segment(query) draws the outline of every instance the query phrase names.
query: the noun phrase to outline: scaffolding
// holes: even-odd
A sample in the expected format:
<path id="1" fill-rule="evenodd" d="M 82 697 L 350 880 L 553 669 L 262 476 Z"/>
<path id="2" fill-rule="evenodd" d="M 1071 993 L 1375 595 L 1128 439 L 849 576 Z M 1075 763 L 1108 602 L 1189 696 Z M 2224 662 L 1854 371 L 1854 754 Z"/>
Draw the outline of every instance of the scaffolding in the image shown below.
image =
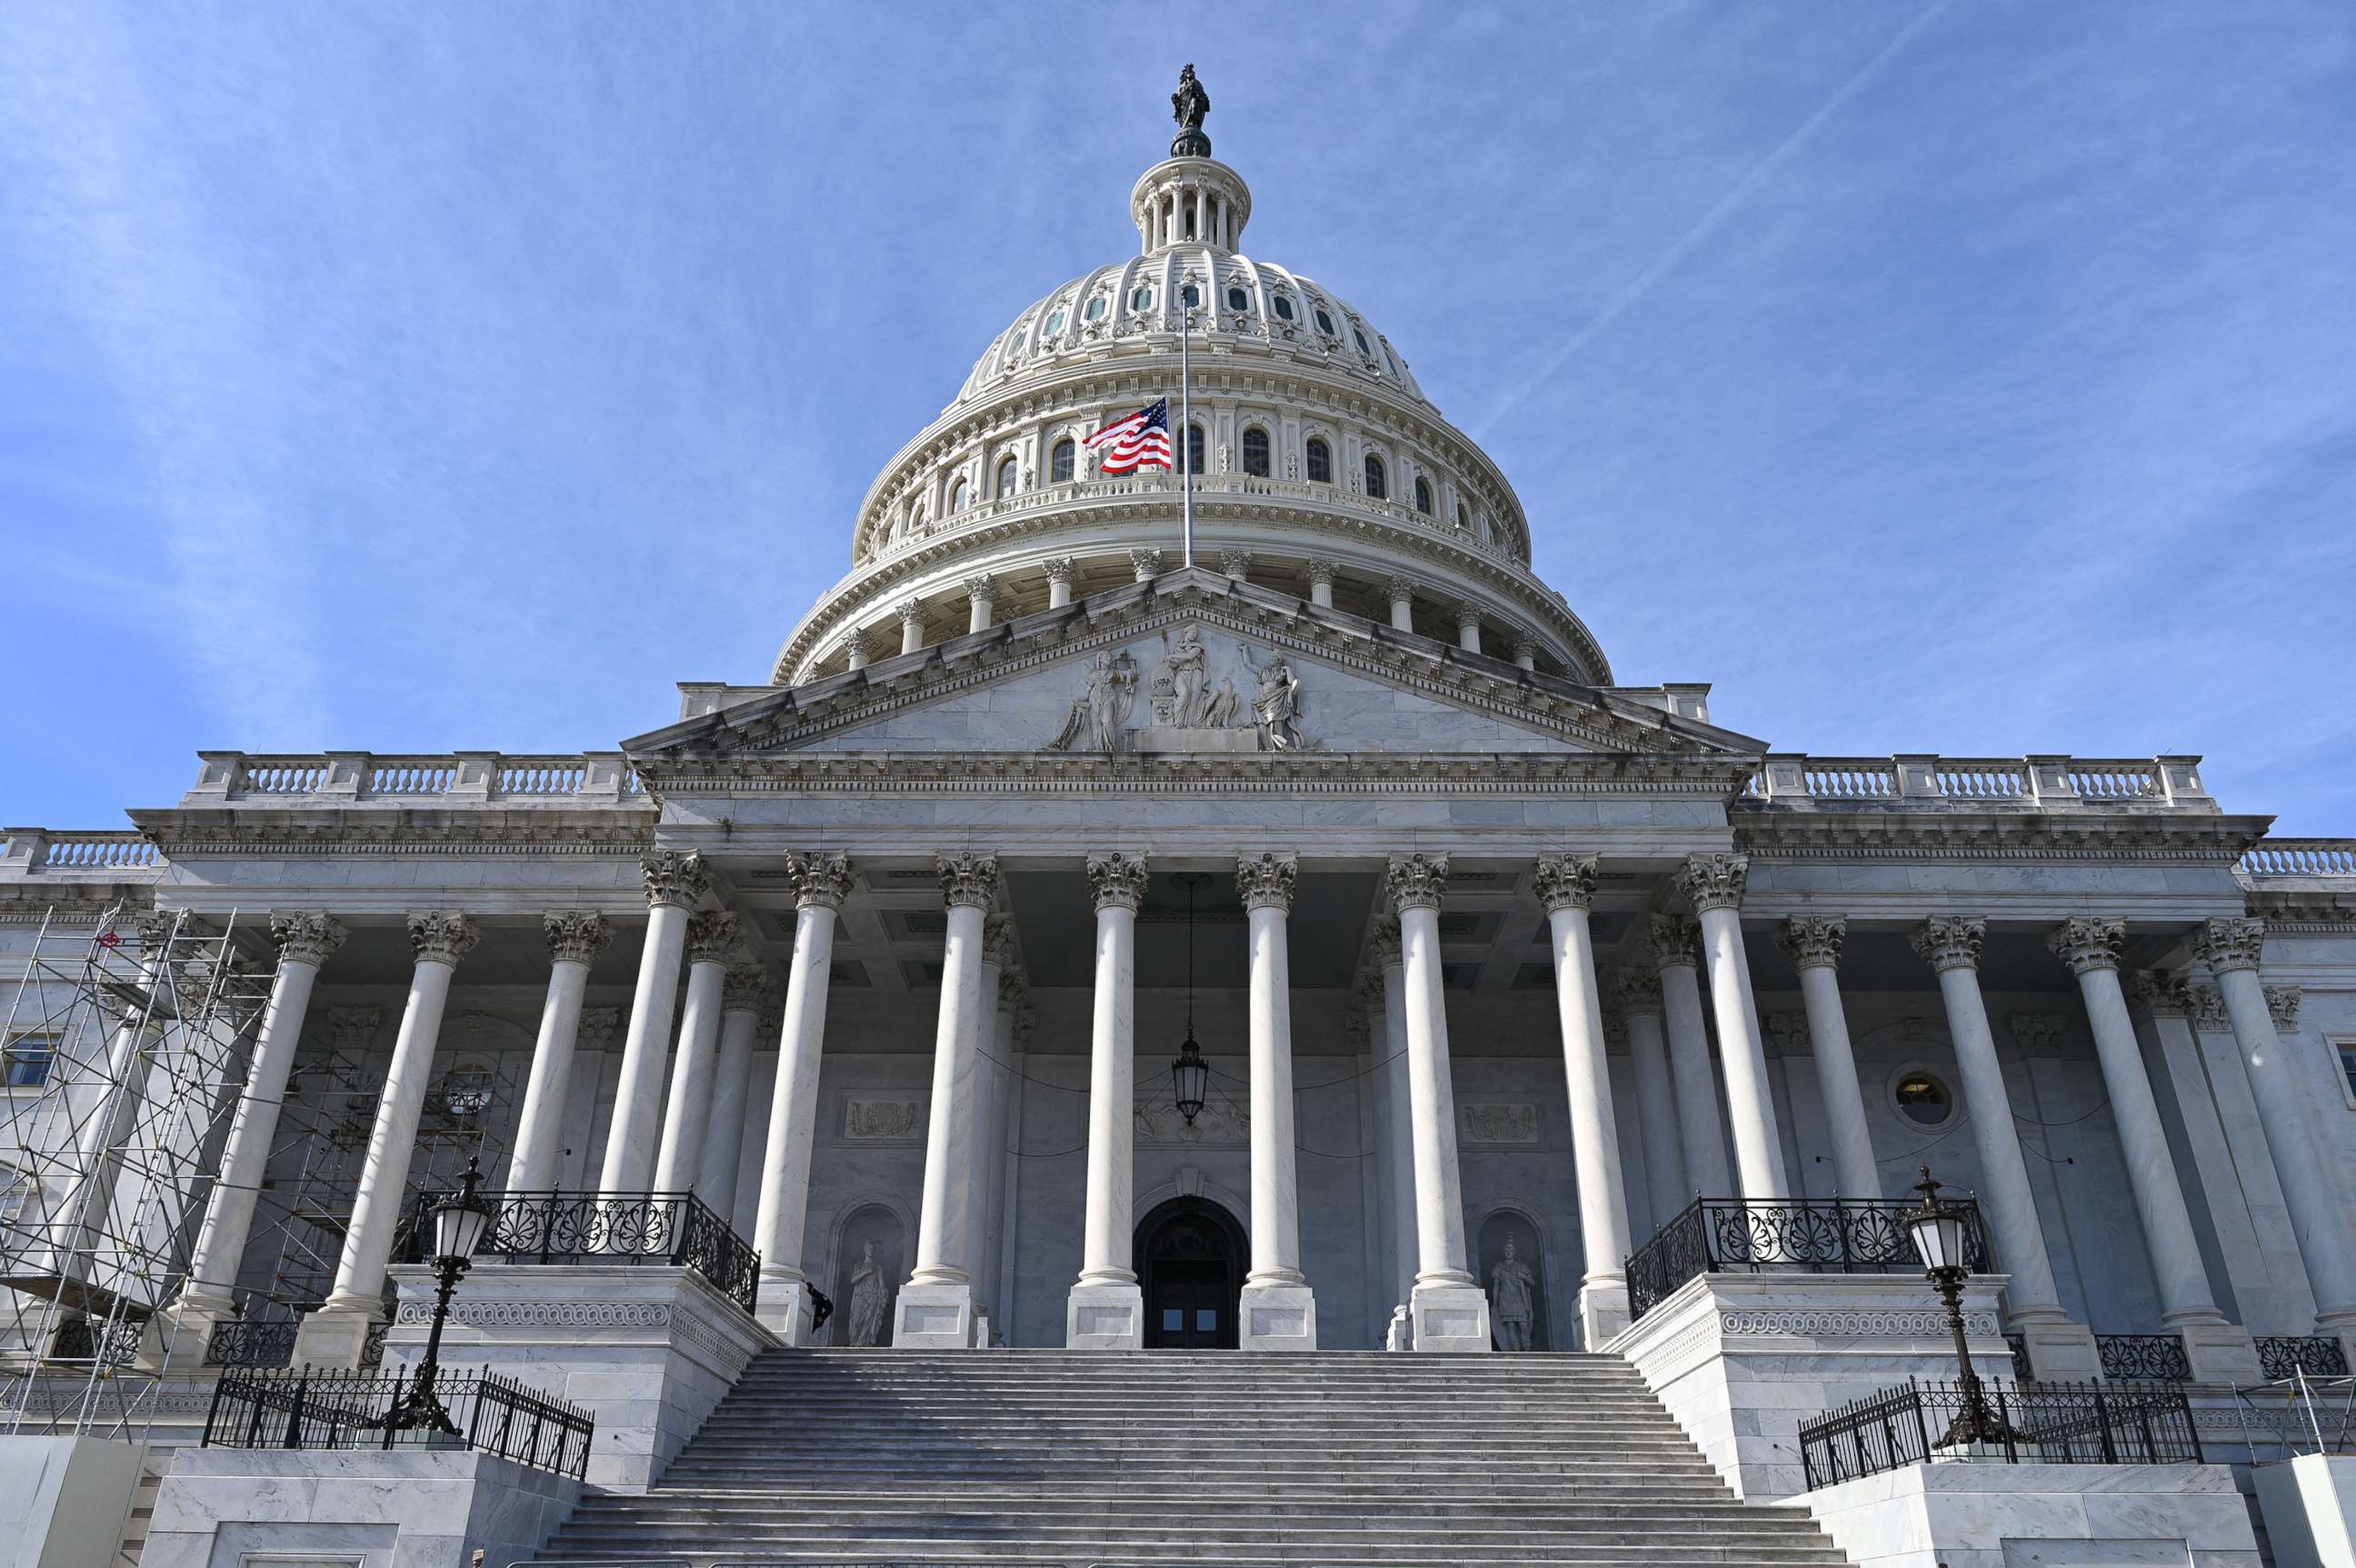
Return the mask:
<path id="1" fill-rule="evenodd" d="M 158 1346 L 142 1347 L 151 1323 L 186 1283 L 194 1238 L 273 983 L 269 943 L 231 916 L 220 921 L 117 904 L 97 920 L 46 915 L 27 950 L 6 955 L 22 965 L 0 1024 L 6 1092 L 0 1095 L 0 1434 L 31 1430 L 140 1436 L 154 1415 Z"/>

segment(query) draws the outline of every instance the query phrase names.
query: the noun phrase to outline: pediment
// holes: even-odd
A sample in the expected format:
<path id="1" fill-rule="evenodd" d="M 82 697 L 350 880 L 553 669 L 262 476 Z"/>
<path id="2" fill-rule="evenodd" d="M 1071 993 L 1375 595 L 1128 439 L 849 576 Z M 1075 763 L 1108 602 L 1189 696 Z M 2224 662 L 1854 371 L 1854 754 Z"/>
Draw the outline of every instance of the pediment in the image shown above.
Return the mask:
<path id="1" fill-rule="evenodd" d="M 1300 752 L 1331 755 L 1656 754 L 1731 756 L 1757 753 L 1755 742 L 1618 695 L 1543 674 L 1195 571 L 1141 585 L 702 715 L 626 744 L 632 756 L 748 756 L 786 752 L 1108 756 L 1181 756 Z"/>

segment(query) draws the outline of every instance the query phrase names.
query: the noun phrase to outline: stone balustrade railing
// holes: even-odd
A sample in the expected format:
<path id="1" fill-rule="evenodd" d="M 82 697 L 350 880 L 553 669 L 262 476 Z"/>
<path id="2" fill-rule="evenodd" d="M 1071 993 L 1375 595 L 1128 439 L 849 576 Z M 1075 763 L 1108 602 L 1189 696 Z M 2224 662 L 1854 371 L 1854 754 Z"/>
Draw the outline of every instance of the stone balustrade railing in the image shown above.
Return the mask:
<path id="1" fill-rule="evenodd" d="M 2269 840 L 2251 849 L 2243 857 L 2237 868 L 2247 878 L 2257 882 L 2284 878 L 2309 879 L 2330 878 L 2356 881 L 2356 839 L 2312 839 L 2289 838 Z"/>
<path id="2" fill-rule="evenodd" d="M 2169 756 L 2135 759 L 2099 759 L 2053 756 L 1995 758 L 1949 757 L 1928 754 L 1901 754 L 1885 757 L 1831 757 L 1770 753 L 1745 792 L 1747 799 L 1772 809 L 1855 809 L 1863 805 L 1911 810 L 2010 804 L 2033 810 L 2188 808 L 2214 812 L 2217 809 L 2199 778 L 2199 757 Z"/>
<path id="3" fill-rule="evenodd" d="M 399 755 L 346 752 L 296 755 L 202 752 L 200 777 L 182 804 L 195 806 L 228 800 L 276 800 L 312 801 L 441 800 L 455 802 L 492 800 L 571 804 L 637 803 L 639 783 L 621 753 L 526 754 L 465 752 L 434 755 Z"/>
<path id="4" fill-rule="evenodd" d="M 40 875 L 46 876 L 86 874 L 99 879 L 137 876 L 156 870 L 163 863 L 155 844 L 134 830 L 73 831 L 19 827 L 5 829 L 5 848 L 0 848 L 0 876 Z"/>

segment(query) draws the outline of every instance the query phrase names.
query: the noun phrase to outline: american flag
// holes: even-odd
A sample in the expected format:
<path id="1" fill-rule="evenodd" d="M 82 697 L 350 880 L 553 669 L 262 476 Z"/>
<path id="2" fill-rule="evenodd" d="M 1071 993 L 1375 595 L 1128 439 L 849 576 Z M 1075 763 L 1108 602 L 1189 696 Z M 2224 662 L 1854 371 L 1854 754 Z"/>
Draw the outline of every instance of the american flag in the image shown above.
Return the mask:
<path id="1" fill-rule="evenodd" d="M 1138 412 L 1110 424 L 1086 438 L 1086 445 L 1092 448 L 1108 446 L 1100 467 L 1108 475 L 1127 474 L 1143 466 L 1158 466 L 1167 470 L 1173 466 L 1166 397 Z"/>

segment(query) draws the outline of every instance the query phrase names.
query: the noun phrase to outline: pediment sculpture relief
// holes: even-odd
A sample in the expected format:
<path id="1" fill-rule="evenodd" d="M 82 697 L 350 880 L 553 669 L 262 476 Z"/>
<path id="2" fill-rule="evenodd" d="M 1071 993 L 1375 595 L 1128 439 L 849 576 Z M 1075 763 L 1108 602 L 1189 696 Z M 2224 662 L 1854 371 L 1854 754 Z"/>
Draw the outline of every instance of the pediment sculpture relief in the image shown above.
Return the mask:
<path id="1" fill-rule="evenodd" d="M 1042 748 L 1050 752 L 1154 752 L 1291 750 L 1304 747 L 1300 723 L 1302 703 L 1300 679 L 1281 652 L 1271 650 L 1262 663 L 1248 645 L 1237 649 L 1241 670 L 1217 672 L 1199 627 L 1189 625 L 1174 635 L 1163 632 L 1164 652 L 1144 671 L 1129 650 L 1097 654 L 1057 735 Z M 1142 685 L 1151 723 L 1132 728 L 1130 722 L 1139 686 Z M 1248 682 L 1248 693 L 1237 683 L 1238 675 Z"/>

